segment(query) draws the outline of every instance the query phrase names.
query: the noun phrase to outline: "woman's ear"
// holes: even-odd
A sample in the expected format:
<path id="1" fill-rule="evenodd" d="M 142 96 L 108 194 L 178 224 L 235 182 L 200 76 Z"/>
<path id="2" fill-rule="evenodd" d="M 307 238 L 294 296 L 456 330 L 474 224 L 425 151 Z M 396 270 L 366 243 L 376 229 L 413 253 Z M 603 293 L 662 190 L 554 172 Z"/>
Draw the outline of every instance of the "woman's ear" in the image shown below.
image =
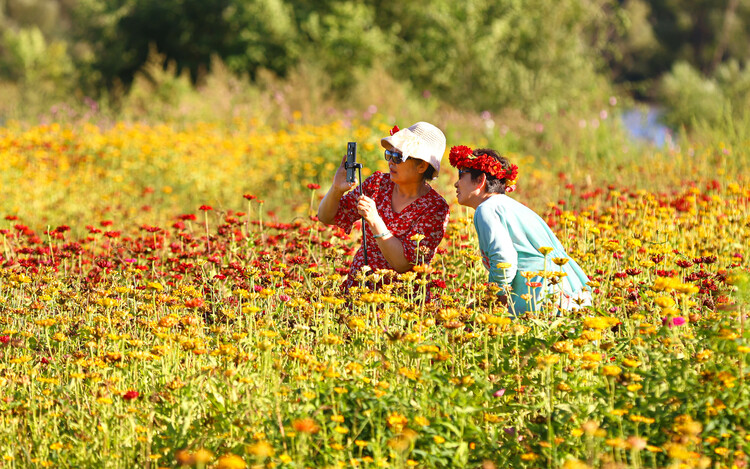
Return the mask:
<path id="1" fill-rule="evenodd" d="M 485 174 L 481 172 L 481 174 L 477 180 L 478 188 L 480 191 L 484 191 L 486 187 L 486 183 L 487 179 Z"/>
<path id="2" fill-rule="evenodd" d="M 421 174 L 425 173 L 430 166 L 431 165 L 427 162 L 423 160 L 415 160 L 418 161 L 417 170 L 419 174 Z"/>

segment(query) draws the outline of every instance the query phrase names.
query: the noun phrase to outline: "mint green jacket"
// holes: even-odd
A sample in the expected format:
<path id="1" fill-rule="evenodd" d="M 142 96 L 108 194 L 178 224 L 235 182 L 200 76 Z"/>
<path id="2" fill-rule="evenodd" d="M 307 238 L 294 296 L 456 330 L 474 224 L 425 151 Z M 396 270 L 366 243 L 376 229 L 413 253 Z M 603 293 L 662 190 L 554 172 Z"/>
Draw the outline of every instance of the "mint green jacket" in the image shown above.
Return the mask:
<path id="1" fill-rule="evenodd" d="M 585 286 L 589 280 L 578 264 L 570 258 L 556 236 L 542 218 L 526 206 L 504 194 L 498 194 L 490 197 L 477 207 L 474 218 L 474 223 L 485 268 L 489 271 L 489 281 L 504 287 L 509 284 L 511 290 L 508 307 L 512 314 L 519 315 L 531 310 L 538 310 L 546 303 L 553 302 L 568 310 L 575 306 L 575 301 L 584 294 L 590 298 Z M 540 276 L 528 280 L 521 275 L 522 272 L 539 272 L 544 271 L 557 271 L 561 270 L 567 274 L 560 285 L 551 285 Z M 567 263 L 560 267 L 553 263 L 551 259 L 557 257 L 570 259 Z M 554 249 L 546 257 L 538 249 L 546 246 Z M 512 266 L 504 270 L 496 266 L 500 263 L 507 263 Z M 525 294 L 534 295 L 528 301 L 520 297 Z M 539 282 L 541 286 L 530 286 L 526 283 Z"/>

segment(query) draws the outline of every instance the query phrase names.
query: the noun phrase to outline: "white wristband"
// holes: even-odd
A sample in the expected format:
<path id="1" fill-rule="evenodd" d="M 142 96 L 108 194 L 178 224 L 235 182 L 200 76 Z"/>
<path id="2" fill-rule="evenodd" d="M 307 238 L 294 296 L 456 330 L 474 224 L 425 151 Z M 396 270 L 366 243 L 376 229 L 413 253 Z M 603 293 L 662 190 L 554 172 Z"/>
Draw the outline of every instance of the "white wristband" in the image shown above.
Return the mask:
<path id="1" fill-rule="evenodd" d="M 386 236 L 391 234 L 390 231 L 385 231 L 385 232 L 375 235 L 373 235 L 374 240 L 375 239 L 382 238 Z"/>

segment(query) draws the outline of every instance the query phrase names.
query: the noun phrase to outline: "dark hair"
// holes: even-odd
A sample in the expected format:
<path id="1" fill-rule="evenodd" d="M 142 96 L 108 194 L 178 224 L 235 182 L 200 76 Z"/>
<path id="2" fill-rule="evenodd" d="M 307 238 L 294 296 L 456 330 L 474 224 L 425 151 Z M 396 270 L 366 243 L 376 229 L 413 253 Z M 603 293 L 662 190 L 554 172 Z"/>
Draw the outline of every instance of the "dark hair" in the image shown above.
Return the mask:
<path id="1" fill-rule="evenodd" d="M 479 170 L 471 168 L 467 168 L 471 175 L 472 181 L 476 181 L 483 173 L 486 178 L 486 184 L 485 188 L 488 193 L 494 193 L 505 194 L 506 190 L 506 186 L 509 181 L 505 178 L 501 179 Z M 508 159 L 492 149 L 480 149 L 482 148 L 473 150 L 472 154 L 475 156 L 486 155 L 499 161 L 505 170 L 509 169 L 511 165 Z"/>

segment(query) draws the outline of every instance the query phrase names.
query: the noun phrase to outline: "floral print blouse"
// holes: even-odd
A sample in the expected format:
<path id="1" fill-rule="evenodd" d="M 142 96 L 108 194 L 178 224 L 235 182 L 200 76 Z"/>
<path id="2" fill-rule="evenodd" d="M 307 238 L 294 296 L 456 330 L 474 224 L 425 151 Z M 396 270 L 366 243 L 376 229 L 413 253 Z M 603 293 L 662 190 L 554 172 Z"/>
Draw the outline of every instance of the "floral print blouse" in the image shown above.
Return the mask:
<path id="1" fill-rule="evenodd" d="M 379 214 L 392 235 L 401 241 L 406 259 L 413 264 L 428 264 L 433 257 L 444 235 L 449 219 L 449 207 L 444 198 L 433 189 L 410 204 L 397 214 L 392 207 L 392 195 L 395 184 L 391 180 L 389 174 L 378 171 L 364 181 L 362 187 L 363 193 L 374 200 Z M 333 223 L 348 233 L 350 233 L 354 223 L 361 219 L 356 207 L 360 188 L 355 188 L 342 197 Z M 374 270 L 391 268 L 378 247 L 377 240 L 373 238 L 369 226 L 365 222 L 365 234 L 367 241 L 367 253 L 368 265 Z M 355 276 L 365 264 L 363 249 L 361 245 L 353 259 L 344 287 L 348 288 L 356 284 Z"/>

